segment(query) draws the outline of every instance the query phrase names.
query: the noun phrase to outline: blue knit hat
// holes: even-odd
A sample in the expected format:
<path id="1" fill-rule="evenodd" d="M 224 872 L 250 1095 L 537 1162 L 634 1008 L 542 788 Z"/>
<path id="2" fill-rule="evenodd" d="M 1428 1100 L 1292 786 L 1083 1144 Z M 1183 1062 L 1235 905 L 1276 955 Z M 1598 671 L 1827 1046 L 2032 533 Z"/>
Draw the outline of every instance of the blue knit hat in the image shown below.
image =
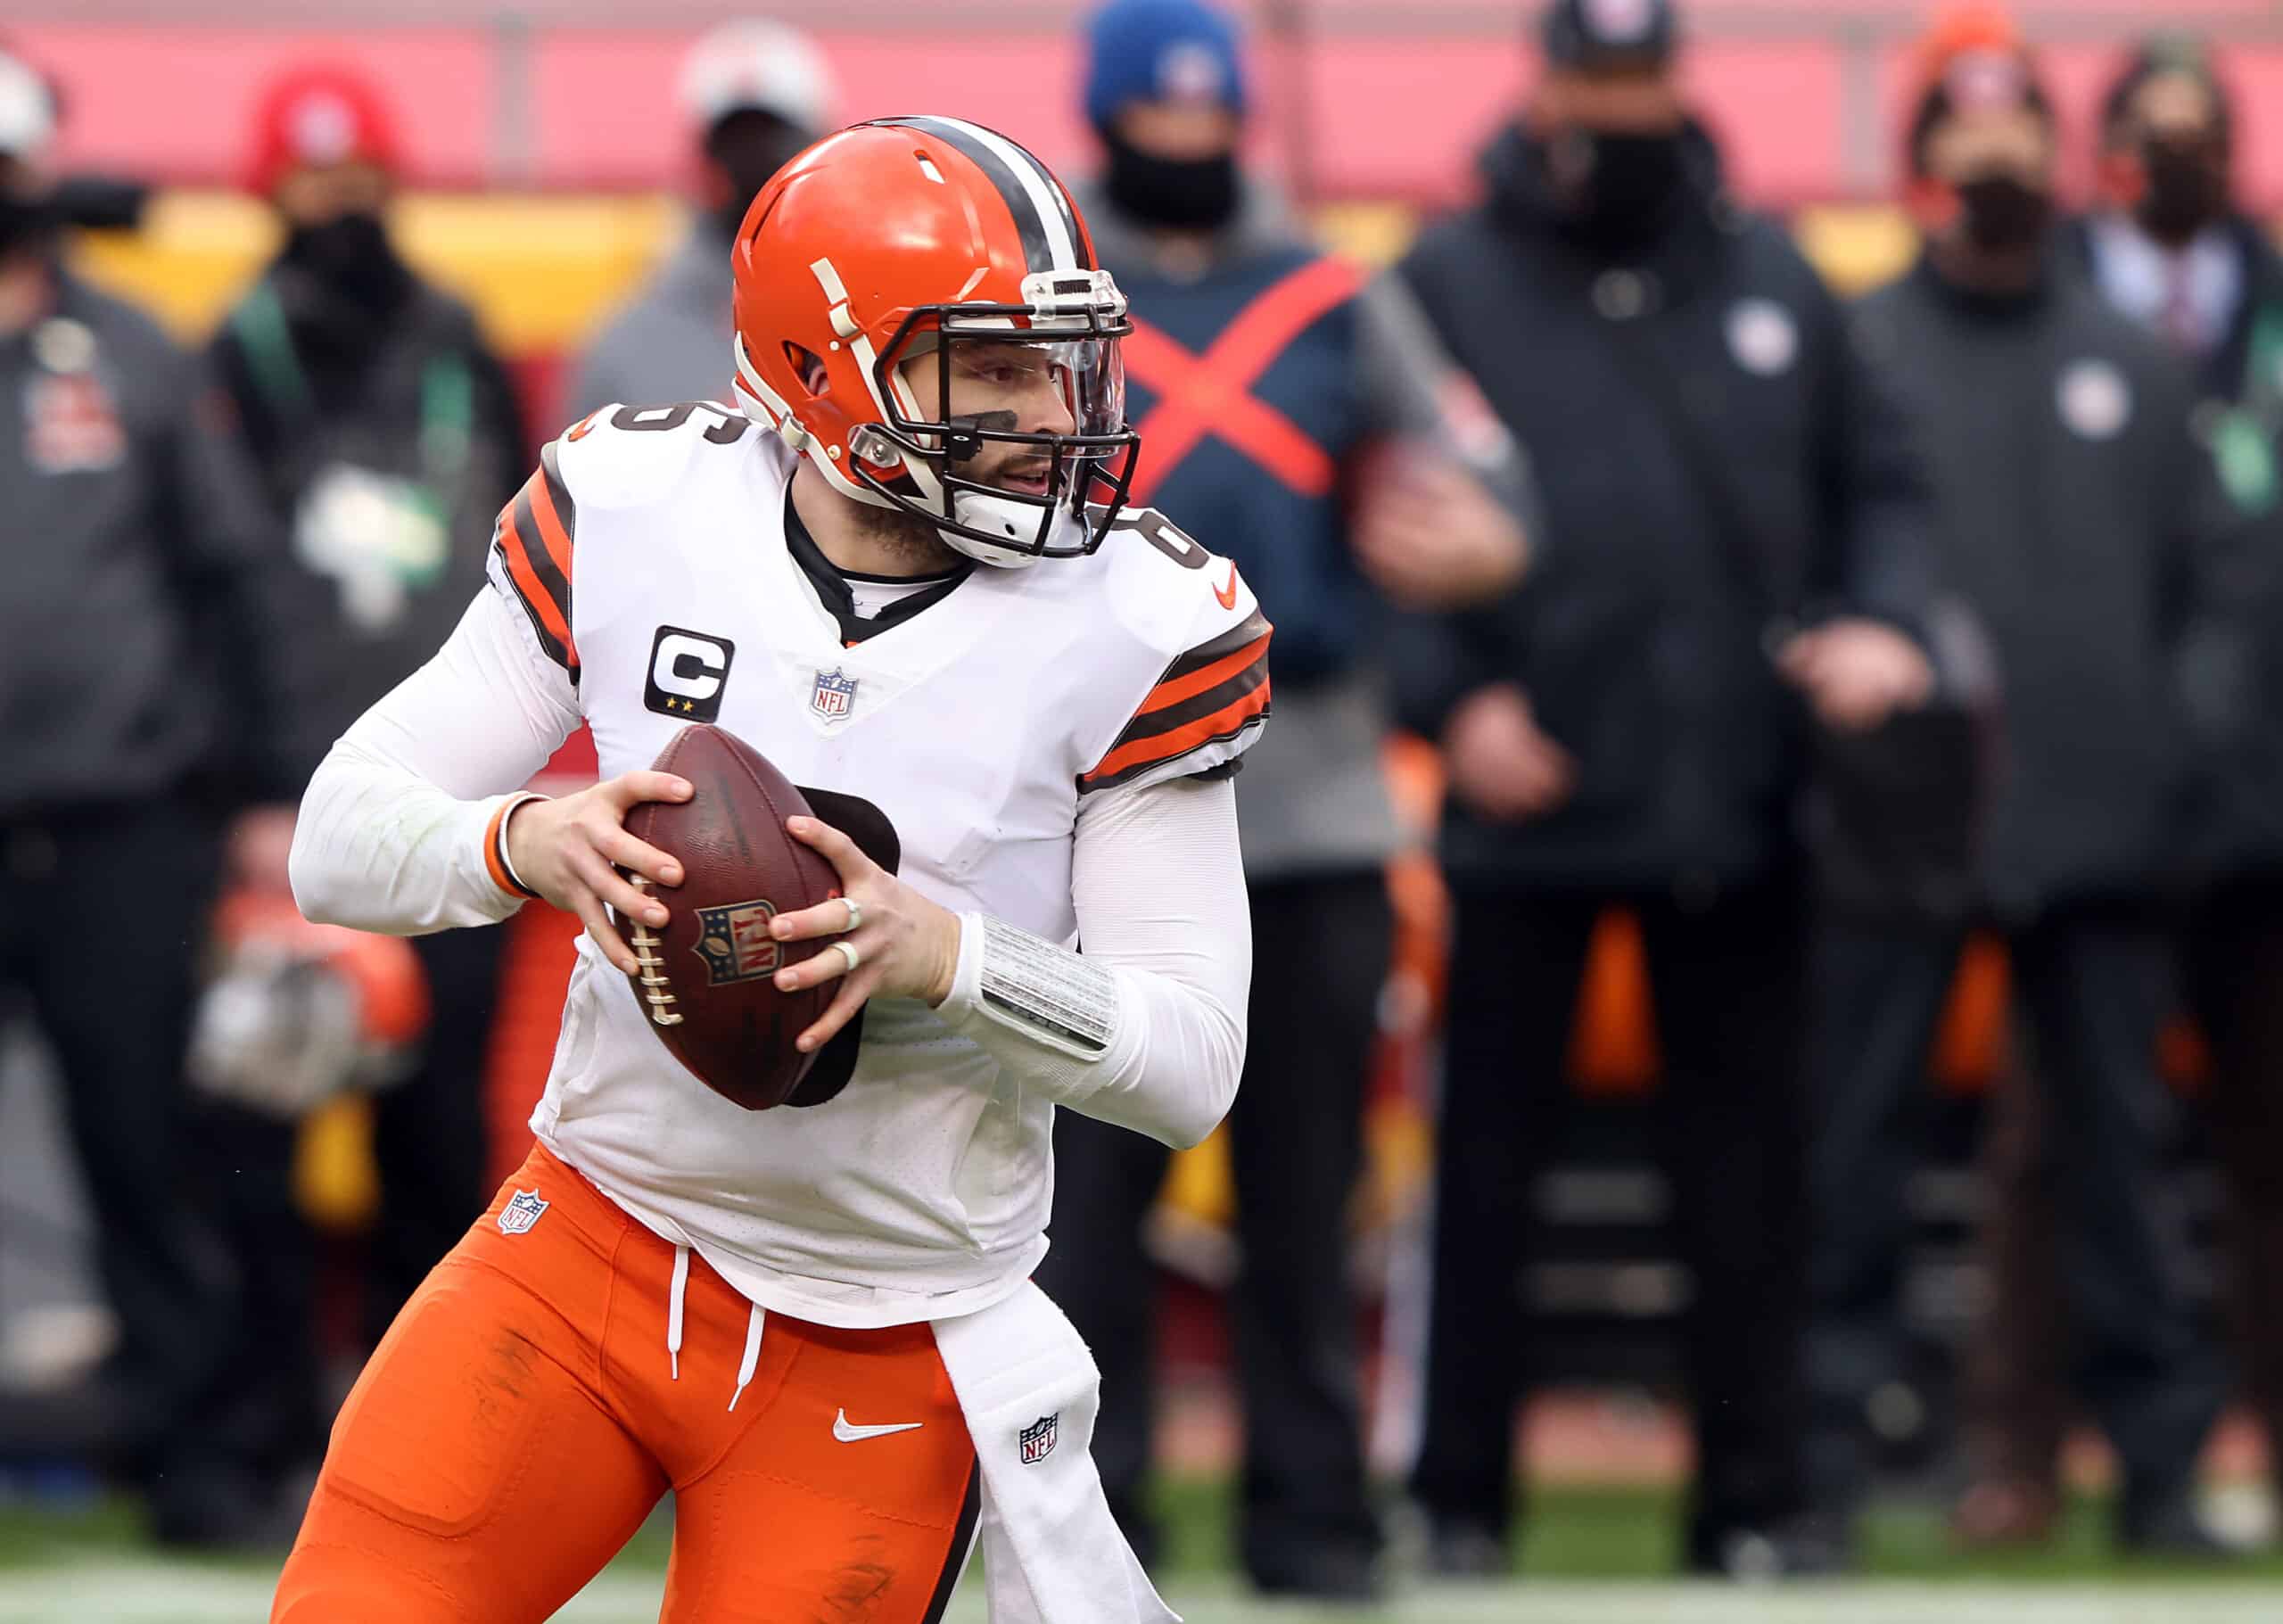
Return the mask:
<path id="1" fill-rule="evenodd" d="M 1098 131 L 1106 131 L 1125 104 L 1146 101 L 1201 101 L 1217 103 L 1241 116 L 1247 105 L 1236 26 L 1226 13 L 1199 0 L 1114 0 L 1094 14 L 1088 27 L 1089 62 L 1084 102 L 1087 117 Z"/>

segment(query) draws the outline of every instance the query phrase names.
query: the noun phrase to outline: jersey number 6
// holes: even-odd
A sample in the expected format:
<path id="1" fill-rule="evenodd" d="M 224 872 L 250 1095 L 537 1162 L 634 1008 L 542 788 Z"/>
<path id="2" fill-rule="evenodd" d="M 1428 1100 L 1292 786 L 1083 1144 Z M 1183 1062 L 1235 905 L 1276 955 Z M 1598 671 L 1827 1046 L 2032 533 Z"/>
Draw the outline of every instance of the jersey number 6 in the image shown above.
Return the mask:
<path id="1" fill-rule="evenodd" d="M 1186 569 L 1204 569 L 1211 555 L 1207 548 L 1171 523 L 1158 510 L 1146 508 L 1122 512 L 1113 524 L 1114 529 L 1135 531 L 1156 549 Z"/>

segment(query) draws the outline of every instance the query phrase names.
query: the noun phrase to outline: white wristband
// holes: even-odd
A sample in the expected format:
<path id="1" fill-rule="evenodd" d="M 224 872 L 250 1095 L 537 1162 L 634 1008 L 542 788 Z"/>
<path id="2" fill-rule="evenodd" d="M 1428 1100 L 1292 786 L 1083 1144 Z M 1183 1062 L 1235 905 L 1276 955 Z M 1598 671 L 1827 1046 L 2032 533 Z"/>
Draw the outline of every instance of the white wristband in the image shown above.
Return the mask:
<path id="1" fill-rule="evenodd" d="M 499 820 L 496 840 L 498 858 L 501 868 L 521 890 L 529 893 L 532 890 L 515 870 L 509 853 L 508 829 L 513 818 L 522 806 L 532 802 L 550 798 L 535 792 L 524 792 L 510 802 L 504 810 Z"/>

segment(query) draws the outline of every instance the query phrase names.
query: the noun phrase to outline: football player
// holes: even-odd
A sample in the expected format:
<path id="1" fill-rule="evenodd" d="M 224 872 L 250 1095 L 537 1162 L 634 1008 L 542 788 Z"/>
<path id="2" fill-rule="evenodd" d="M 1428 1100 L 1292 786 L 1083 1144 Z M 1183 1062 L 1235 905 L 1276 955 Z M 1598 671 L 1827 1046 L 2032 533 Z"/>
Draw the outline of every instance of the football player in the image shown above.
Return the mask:
<path id="1" fill-rule="evenodd" d="M 439 655 L 350 729 L 309 787 L 291 867 L 310 917 L 402 935 L 493 923 L 537 897 L 586 922 L 530 1159 L 405 1309 L 349 1398 L 274 1609 L 293 1622 L 544 1620 L 608 1560 L 670 1487 L 677 1498 L 665 1620 L 938 1619 L 980 1530 L 995 1620 L 1170 1619 L 1110 1521 L 1088 1453 L 1098 1379 L 1082 1342 L 1028 1279 L 1047 1245 L 1052 1113 L 1060 1105 L 1185 1146 L 1227 1110 L 1242 1061 L 1250 945 L 1231 778 L 1268 713 L 1267 625 L 1236 570 L 1122 496 L 1135 445 L 1122 412 L 1124 305 L 1062 184 L 1018 144 L 968 122 L 911 117 L 856 126 L 812 146 L 757 196 L 733 244 L 735 403 L 607 407 L 562 435 L 499 522 L 490 581 Z M 843 984 L 804 1047 L 862 1030 L 823 1056 L 788 1108 L 748 1114 L 681 1069 L 647 1029 L 622 922 L 661 923 L 681 870 L 621 827 L 631 807 L 692 792 L 646 766 L 681 726 L 708 720 L 747 740 L 796 781 L 873 802 L 901 837 L 894 874 L 820 818 L 790 826 L 837 867 L 844 896 L 774 921 L 779 938 L 830 941 L 778 985 Z M 552 802 L 517 788 L 582 723 L 593 733 L 604 782 Z"/>

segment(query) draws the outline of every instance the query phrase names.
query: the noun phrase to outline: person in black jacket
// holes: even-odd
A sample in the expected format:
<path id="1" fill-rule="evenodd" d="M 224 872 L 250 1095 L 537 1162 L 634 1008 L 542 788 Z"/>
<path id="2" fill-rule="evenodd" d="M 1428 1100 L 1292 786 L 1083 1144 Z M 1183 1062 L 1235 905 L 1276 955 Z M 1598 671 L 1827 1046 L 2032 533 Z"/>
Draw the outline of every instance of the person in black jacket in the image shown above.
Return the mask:
<path id="1" fill-rule="evenodd" d="M 1811 1554 L 1781 1536 L 1801 1508 L 1793 1412 L 1800 1279 L 1801 1111 L 1797 1060 L 1805 911 L 1793 815 L 1809 729 L 1867 730 L 1929 697 L 1927 491 L 1909 443 L 1850 347 L 1840 309 L 1782 232 L 1726 201 L 1710 139 L 1689 119 L 1676 79 L 1673 13 L 1662 2 L 1628 8 L 1559 0 L 1545 15 L 1545 73 L 1523 115 L 1484 155 L 1487 202 L 1427 231 L 1403 268 L 1442 339 L 1533 458 L 1546 519 L 1534 575 L 1498 606 L 1420 623 L 1398 662 L 1401 720 L 1443 745 L 1451 791 L 1441 842 L 1455 908 L 1422 1448 L 1412 1482 L 1445 1571 L 1500 1566 L 1512 1497 L 1511 1415 L 1521 1389 L 1521 1278 L 1534 1171 L 1558 1121 L 1564 1055 L 1589 932 L 1605 907 L 1634 908 L 1646 941 L 1664 1071 L 1662 1143 L 1677 1241 L 1695 1280 L 1685 1338 L 1700 1470 L 1685 1554 L 1695 1570 L 1763 1570 Z"/>
<path id="2" fill-rule="evenodd" d="M 249 184 L 276 208 L 284 235 L 278 255 L 220 326 L 211 350 L 290 548 L 296 606 L 299 721 L 290 748 L 304 778 L 366 706 L 428 658 L 481 588 L 493 520 L 530 466 L 521 417 L 508 379 L 464 304 L 424 283 L 399 256 L 383 220 L 398 160 L 396 135 L 378 91 L 354 71 L 319 67 L 283 75 L 260 97 Z M 371 1101 L 383 1204 L 367 1253 L 363 1323 L 373 1339 L 483 1206 L 487 1167 L 482 1088 L 502 933 L 457 930 L 415 939 L 428 984 L 430 1020 L 416 1068 Z M 314 1241 L 294 1208 L 290 1175 L 298 1122 L 246 1109 L 227 1117 L 245 1175 L 234 1183 L 234 1229 L 251 1295 L 238 1349 L 242 1401 L 262 1413 L 244 1424 L 282 1478 L 321 1455 L 326 1422 L 316 1343 Z M 283 888 L 291 810 L 277 818 L 251 883 Z"/>
<path id="3" fill-rule="evenodd" d="M 0 1002 L 21 998 L 62 1074 L 62 1101 L 95 1224 L 96 1265 L 120 1335 L 108 1365 L 70 1391 L 0 1396 L 0 1456 L 115 1447 L 166 1542 L 234 1545 L 260 1531 L 264 1511 L 216 1409 L 234 1296 L 202 1198 L 208 1163 L 185 1075 L 196 953 L 237 820 L 251 808 L 292 804 L 299 769 L 287 745 L 286 610 L 265 510 L 210 377 L 144 314 L 71 276 L 57 253 L 58 202 L 44 160 L 55 114 L 48 87 L 21 61 L 0 54 L 0 506 L 9 579 L 0 596 Z"/>
<path id="4" fill-rule="evenodd" d="M 2187 376 L 2154 340 L 2104 304 L 2056 244 L 2049 226 L 2056 131 L 2031 55 L 1999 19 L 1937 34 L 1908 134 L 1914 202 L 1928 236 L 1916 266 L 1859 307 L 1861 342 L 1891 373 L 1926 441 L 1941 501 L 1941 566 L 1990 632 L 2004 698 L 1968 917 L 1834 917 L 1820 945 L 1816 1081 L 1826 1108 L 1812 1160 L 1815 1202 L 1811 1357 L 1818 1504 L 1844 1513 L 1863 1488 L 1858 1442 L 1868 1396 L 1891 1376 L 1914 1105 L 1926 1098 L 1926 1062 L 1966 924 L 1982 921 L 2005 935 L 2035 1084 L 2048 1102 L 2046 1150 L 2064 1242 L 2057 1270 L 2079 1350 L 2075 1385 L 2117 1451 L 2124 1477 L 2117 1536 L 2128 1546 L 2207 1549 L 2192 1507 L 2193 1472 L 2218 1397 L 2189 1310 L 2183 1197 L 2169 1168 L 2180 1118 L 2155 1067 L 2156 1038 L 2175 980 L 2162 902 L 2181 839 L 2189 760 L 2183 678 L 2221 634 L 2209 610 L 2221 542 L 2205 459 L 2193 441 Z"/>
<path id="5" fill-rule="evenodd" d="M 2205 767 L 2194 840 L 2198 882 L 2186 931 L 2184 990 L 2212 1050 L 2209 1112 L 2230 1197 L 2231 1289 L 2249 1398 L 2269 1436 L 2271 1459 L 2283 1463 L 2283 262 L 2262 227 L 2232 203 L 2236 111 L 2211 52 L 2194 37 L 2159 34 L 2136 50 L 2104 96 L 2100 163 L 2104 206 L 2071 224 L 2072 246 L 2107 303 L 2152 333 L 2194 370 L 2196 433 L 2248 544 L 2229 553 L 2233 573 L 2220 596 L 2237 635 L 2186 673 L 2185 692 Z M 1960 1505 L 1961 1531 L 1984 1540 L 2033 1538 L 2046 1532 L 2057 1501 L 2058 1434 L 2020 1394 L 2063 1380 L 2036 1277 L 2052 1274 L 2050 1195 L 2034 1177 L 2042 1115 L 2034 1099 L 2008 1098 L 2024 1143 L 1993 1142 L 1993 1320 L 1972 1395 L 1983 1475 Z"/>

